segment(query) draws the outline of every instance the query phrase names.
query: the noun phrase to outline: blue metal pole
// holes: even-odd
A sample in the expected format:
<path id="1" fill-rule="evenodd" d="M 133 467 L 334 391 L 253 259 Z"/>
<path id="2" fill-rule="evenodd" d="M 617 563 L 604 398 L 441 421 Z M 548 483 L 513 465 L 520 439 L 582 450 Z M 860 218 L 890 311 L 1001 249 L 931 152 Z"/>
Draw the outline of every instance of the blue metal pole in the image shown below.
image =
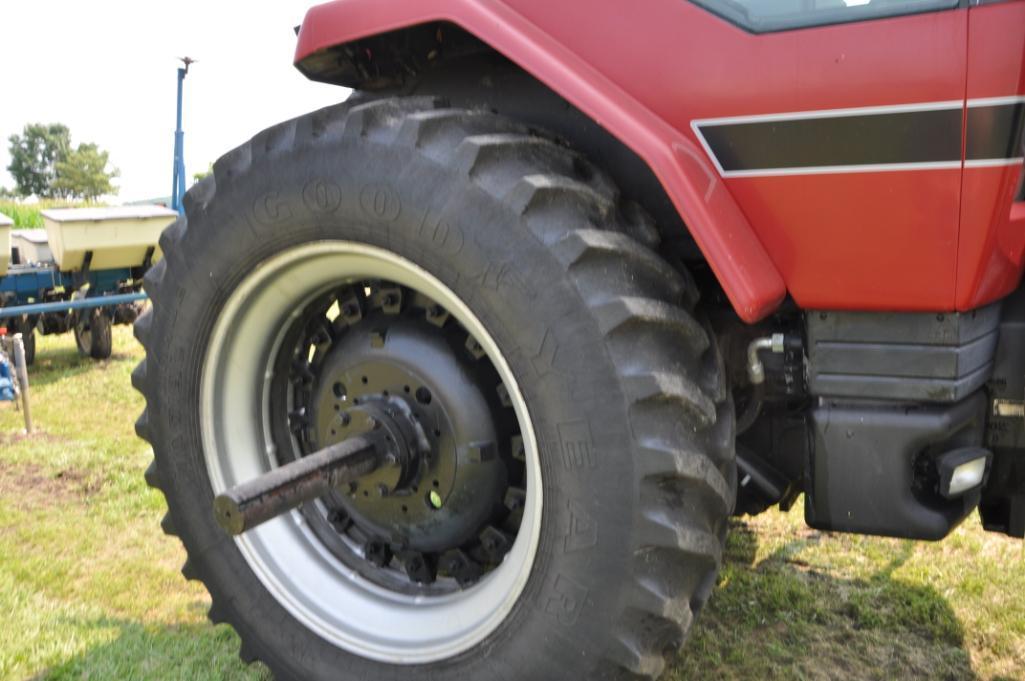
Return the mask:
<path id="1" fill-rule="evenodd" d="M 110 306 L 144 300 L 148 297 L 143 291 L 135 293 L 120 294 L 46 303 L 39 303 L 0 308 L 0 319 L 29 315 L 41 314 L 55 312 L 63 312 L 74 309 L 84 309 Z"/>
<path id="2" fill-rule="evenodd" d="M 185 169 L 183 149 L 183 143 L 184 133 L 182 129 L 183 83 L 187 72 L 187 68 L 178 68 L 177 73 L 177 107 L 174 152 L 173 182 L 171 200 L 173 210 L 183 213 L 182 199 L 185 192 Z"/>

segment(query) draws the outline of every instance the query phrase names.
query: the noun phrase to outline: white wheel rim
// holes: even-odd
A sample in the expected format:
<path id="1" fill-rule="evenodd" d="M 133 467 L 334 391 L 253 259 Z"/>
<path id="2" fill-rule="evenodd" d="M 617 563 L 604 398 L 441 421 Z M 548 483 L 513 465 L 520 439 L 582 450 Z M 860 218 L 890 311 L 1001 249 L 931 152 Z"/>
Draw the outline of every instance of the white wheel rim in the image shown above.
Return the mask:
<path id="1" fill-rule="evenodd" d="M 214 494 L 271 470 L 275 454 L 269 427 L 271 367 L 287 328 L 309 301 L 347 279 L 382 278 L 421 291 L 446 308 L 481 344 L 508 390 L 520 426 L 526 457 L 526 496 L 523 517 L 516 539 L 500 565 L 469 589 L 439 596 L 399 594 L 368 581 L 329 552 L 315 536 L 300 513 L 293 511 L 245 533 L 235 541 L 246 562 L 270 594 L 298 621 L 330 643 L 359 656 L 394 664 L 417 664 L 445 659 L 466 651 L 494 632 L 509 614 L 526 585 L 537 550 L 541 524 L 541 475 L 535 435 L 522 393 L 500 349 L 476 316 L 445 284 L 415 264 L 389 251 L 363 244 L 340 241 L 319 241 L 289 249 L 260 264 L 231 295 L 216 321 L 204 360 L 201 382 L 201 429 L 205 463 Z"/>

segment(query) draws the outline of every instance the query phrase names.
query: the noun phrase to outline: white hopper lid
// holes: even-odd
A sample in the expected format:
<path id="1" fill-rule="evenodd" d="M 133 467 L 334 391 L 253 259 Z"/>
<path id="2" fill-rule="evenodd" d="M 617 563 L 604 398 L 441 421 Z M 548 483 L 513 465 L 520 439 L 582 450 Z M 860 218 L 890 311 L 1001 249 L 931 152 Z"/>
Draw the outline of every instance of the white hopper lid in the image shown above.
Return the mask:
<path id="1" fill-rule="evenodd" d="M 35 244 L 48 244 L 47 230 L 40 228 L 28 229 L 18 230 L 15 234 L 17 237 Z"/>
<path id="2" fill-rule="evenodd" d="M 0 227 L 9 226 L 13 225 L 13 220 L 12 220 L 4 214 L 0 213 Z"/>
<path id="3" fill-rule="evenodd" d="M 55 222 L 68 222 L 114 220 L 123 219 L 127 220 L 166 217 L 177 217 L 177 212 L 162 206 L 150 205 L 140 205 L 136 206 L 100 207 L 78 208 L 52 209 L 41 211 L 44 217 Z"/>

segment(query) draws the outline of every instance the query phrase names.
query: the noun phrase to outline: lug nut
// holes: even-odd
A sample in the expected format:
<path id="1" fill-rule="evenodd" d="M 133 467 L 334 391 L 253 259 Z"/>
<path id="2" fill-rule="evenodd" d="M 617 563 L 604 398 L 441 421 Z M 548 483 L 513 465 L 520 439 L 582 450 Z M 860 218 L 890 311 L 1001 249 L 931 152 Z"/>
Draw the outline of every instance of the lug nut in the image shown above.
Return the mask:
<path id="1" fill-rule="evenodd" d="M 494 459 L 496 455 L 496 448 L 492 442 L 477 442 L 471 443 L 468 447 L 468 458 L 471 463 L 483 463 Z"/>
<path id="2" fill-rule="evenodd" d="M 414 551 L 405 551 L 398 554 L 399 559 L 402 564 L 404 569 L 411 580 L 418 583 L 424 584 L 433 582 L 435 578 L 435 572 L 431 564 L 420 552 Z"/>
<path id="3" fill-rule="evenodd" d="M 489 526 L 479 536 L 482 548 L 486 556 L 493 562 L 498 562 L 508 551 L 511 546 L 511 542 L 509 538 L 506 534 L 494 527 Z"/>
<path id="4" fill-rule="evenodd" d="M 438 327 L 443 326 L 447 320 L 449 316 L 448 312 L 444 308 L 436 304 L 430 306 L 426 311 L 426 317 L 427 321 Z"/>
<path id="5" fill-rule="evenodd" d="M 522 436 L 517 435 L 511 438 L 511 452 L 514 459 L 521 462 L 525 461 L 525 448 Z"/>
<path id="6" fill-rule="evenodd" d="M 384 542 L 377 540 L 371 540 L 365 545 L 364 552 L 366 560 L 377 567 L 382 567 L 391 561 L 392 553 L 391 548 Z"/>
<path id="7" fill-rule="evenodd" d="M 480 359 L 486 355 L 485 350 L 480 344 L 472 335 L 468 335 L 465 344 L 466 349 L 470 352 L 474 359 Z"/>
<path id="8" fill-rule="evenodd" d="M 398 314 L 401 310 L 402 297 L 401 290 L 397 288 L 390 288 L 382 292 L 382 310 L 387 314 Z"/>
<path id="9" fill-rule="evenodd" d="M 511 487 L 507 489 L 504 499 L 504 505 L 511 511 L 517 511 L 525 507 L 526 494 L 525 490 L 521 488 Z"/>
<path id="10" fill-rule="evenodd" d="M 328 519 L 333 528 L 339 533 L 343 533 L 347 531 L 351 525 L 352 521 L 348 513 L 341 509 L 335 509 L 330 514 Z"/>
<path id="11" fill-rule="evenodd" d="M 478 580 L 483 573 L 482 567 L 474 561 L 464 552 L 458 549 L 452 549 L 444 553 L 439 560 L 439 570 L 454 578 L 460 586 L 465 588 Z"/>

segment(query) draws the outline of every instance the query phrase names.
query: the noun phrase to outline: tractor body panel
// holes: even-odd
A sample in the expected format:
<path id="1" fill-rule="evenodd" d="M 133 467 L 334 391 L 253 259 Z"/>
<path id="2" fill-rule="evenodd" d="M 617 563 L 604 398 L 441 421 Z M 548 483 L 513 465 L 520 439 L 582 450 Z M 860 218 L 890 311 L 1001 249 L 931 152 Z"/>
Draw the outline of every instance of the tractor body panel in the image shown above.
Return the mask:
<path id="1" fill-rule="evenodd" d="M 564 97 L 639 155 L 656 174 L 741 318 L 752 323 L 773 310 L 787 291 L 801 308 L 913 311 L 968 310 L 999 298 L 1014 290 L 1022 270 L 1022 208 L 1011 201 L 1020 177 L 1021 108 L 1014 104 L 1025 95 L 1025 2 L 1014 0 L 970 9 L 958 7 L 910 15 L 754 34 L 686 0 L 650 0 L 642 10 L 610 0 L 554 4 L 540 0 L 476 0 L 398 1 L 339 0 L 310 10 L 300 32 L 295 62 L 310 78 L 359 86 L 331 71 L 337 47 L 406 27 L 449 21 L 480 39 Z M 982 155 L 963 167 L 966 140 L 971 154 L 973 139 L 984 140 Z M 373 53 L 349 57 L 373 63 Z"/>
<path id="2" fill-rule="evenodd" d="M 306 75 L 317 76 L 306 64 L 316 53 L 347 42 L 401 28 L 439 21 L 454 22 L 524 68 L 602 125 L 648 163 L 687 224 L 741 318 L 754 322 L 773 311 L 786 294 L 785 282 L 748 221 L 685 123 L 675 127 L 636 95 L 636 89 L 646 83 L 648 92 L 666 88 L 656 67 L 666 64 L 655 46 L 668 44 L 680 49 L 678 28 L 688 15 L 701 12 L 717 23 L 721 21 L 678 0 L 653 0 L 642 17 L 631 17 L 632 30 L 653 34 L 645 41 L 654 51 L 629 55 L 623 48 L 623 13 L 628 9 L 616 2 L 574 3 L 513 3 L 449 0 L 427 3 L 417 0 L 398 0 L 384 4 L 374 0 L 349 0 L 313 7 L 308 13 L 299 34 L 296 62 Z M 616 65 L 631 77 L 625 83 L 616 74 Z M 582 20 L 589 29 L 578 30 Z M 548 18 L 539 25 L 538 15 Z"/>

